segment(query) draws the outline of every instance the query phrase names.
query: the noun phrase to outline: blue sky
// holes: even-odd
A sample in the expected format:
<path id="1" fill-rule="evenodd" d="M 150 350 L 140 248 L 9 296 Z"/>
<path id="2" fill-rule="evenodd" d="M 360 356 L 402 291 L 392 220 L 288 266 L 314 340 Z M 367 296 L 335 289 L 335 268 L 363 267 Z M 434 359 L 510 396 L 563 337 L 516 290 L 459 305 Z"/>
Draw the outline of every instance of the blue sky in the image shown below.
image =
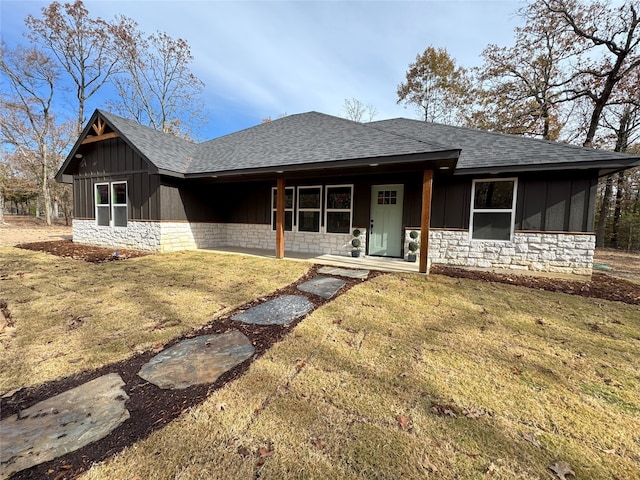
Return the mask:
<path id="1" fill-rule="evenodd" d="M 91 15 L 110 20 L 117 14 L 123 14 L 137 21 L 142 31 L 149 34 L 159 30 L 188 41 L 195 59 L 191 69 L 205 84 L 204 98 L 207 109 L 207 123 L 198 136 L 207 139 L 259 124 L 263 118 L 304 112 L 313 110 L 341 116 L 345 99 L 356 98 L 377 108 L 376 120 L 401 116 L 415 118 L 415 111 L 396 104 L 396 86 L 403 81 L 409 63 L 429 45 L 446 48 L 459 65 L 467 67 L 481 65 L 481 52 L 490 43 L 506 46 L 513 44 L 513 28 L 521 22 L 514 12 L 523 4 L 516 1 L 373 1 L 359 2 L 329 1 L 242 1 L 84 0 Z M 10 47 L 24 41 L 24 18 L 29 14 L 40 16 L 41 8 L 50 2 L 35 0 L 0 0 L 2 40 Z M 89 115 L 95 108 L 104 108 L 104 96 L 92 99 L 88 104 Z"/>

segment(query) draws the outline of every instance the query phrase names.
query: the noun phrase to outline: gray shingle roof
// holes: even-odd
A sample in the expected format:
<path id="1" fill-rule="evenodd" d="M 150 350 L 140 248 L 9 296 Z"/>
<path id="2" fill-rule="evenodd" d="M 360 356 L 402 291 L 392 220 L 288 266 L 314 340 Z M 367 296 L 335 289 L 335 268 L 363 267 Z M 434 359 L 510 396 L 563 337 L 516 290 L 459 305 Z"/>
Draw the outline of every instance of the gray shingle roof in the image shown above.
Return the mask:
<path id="1" fill-rule="evenodd" d="M 138 123 L 98 109 L 99 114 L 122 136 L 128 140 L 137 150 L 160 170 L 165 170 L 173 172 L 184 173 L 195 153 L 197 145 L 190 141 L 143 126 Z"/>
<path id="2" fill-rule="evenodd" d="M 362 159 L 375 159 L 381 163 L 393 157 L 420 154 L 442 155 L 450 159 L 453 150 L 461 150 L 455 173 L 494 172 L 578 167 L 601 168 L 607 167 L 622 168 L 640 164 L 640 157 L 516 136 L 400 118 L 363 124 L 316 112 L 292 115 L 198 144 L 152 129 L 110 113 L 99 110 L 93 115 L 100 115 L 143 156 L 164 173 L 183 175 L 230 173 L 289 167 L 293 169 L 307 165 Z M 58 174 L 62 175 L 80 144 L 79 140 Z"/>
<path id="3" fill-rule="evenodd" d="M 434 140 L 426 140 L 406 137 L 372 128 L 356 122 L 315 112 L 309 112 L 285 117 L 215 139 L 198 145 L 196 157 L 188 169 L 188 173 L 220 172 L 225 171 L 301 165 L 364 158 L 375 158 L 391 156 L 447 151 L 452 149 Z"/>
<path id="4" fill-rule="evenodd" d="M 430 142 L 435 140 L 451 148 L 462 149 L 456 168 L 457 171 L 491 169 L 496 170 L 545 166 L 575 164 L 623 161 L 628 163 L 635 158 L 626 154 L 588 148 L 531 138 L 439 124 L 401 118 L 368 123 L 367 125 L 387 131 Z M 634 159 L 640 160 L 639 156 Z"/>

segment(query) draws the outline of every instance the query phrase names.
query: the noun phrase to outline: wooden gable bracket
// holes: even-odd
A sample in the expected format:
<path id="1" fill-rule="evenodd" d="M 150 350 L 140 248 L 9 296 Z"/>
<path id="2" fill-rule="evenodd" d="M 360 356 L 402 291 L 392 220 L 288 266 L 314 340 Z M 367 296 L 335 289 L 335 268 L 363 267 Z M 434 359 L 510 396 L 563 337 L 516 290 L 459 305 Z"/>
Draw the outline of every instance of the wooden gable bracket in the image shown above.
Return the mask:
<path id="1" fill-rule="evenodd" d="M 99 116 L 96 121 L 92 126 L 92 130 L 93 129 L 97 136 L 88 136 L 80 143 L 85 144 L 105 140 L 118 137 L 119 135 L 115 132 L 103 133 L 105 132 L 106 124 Z"/>

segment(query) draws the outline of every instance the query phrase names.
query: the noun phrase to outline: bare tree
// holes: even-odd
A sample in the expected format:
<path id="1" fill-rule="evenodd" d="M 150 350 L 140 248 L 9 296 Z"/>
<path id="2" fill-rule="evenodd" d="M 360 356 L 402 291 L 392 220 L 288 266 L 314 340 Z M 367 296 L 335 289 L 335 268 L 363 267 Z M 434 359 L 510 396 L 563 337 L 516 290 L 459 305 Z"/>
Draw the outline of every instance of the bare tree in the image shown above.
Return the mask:
<path id="1" fill-rule="evenodd" d="M 415 62 L 410 64 L 406 76 L 406 80 L 397 87 L 398 103 L 415 106 L 424 121 L 437 121 L 447 123 L 460 123 L 464 120 L 462 112 L 469 102 L 470 83 L 467 71 L 461 67 L 457 67 L 455 62 L 444 48 L 436 48 L 429 46 L 422 54 L 418 54 Z"/>
<path id="2" fill-rule="evenodd" d="M 165 33 L 159 32 L 144 38 L 134 21 L 125 17 L 120 17 L 117 39 L 119 55 L 122 61 L 123 73 L 113 77 L 113 82 L 118 91 L 121 101 L 110 104 L 117 112 L 160 131 L 188 137 L 195 123 L 201 121 L 203 104 L 200 98 L 204 85 L 189 69 L 193 59 L 188 42 L 183 39 L 174 39 Z"/>
<path id="3" fill-rule="evenodd" d="M 77 0 L 72 3 L 61 4 L 55 1 L 48 6 L 42 9 L 42 19 L 29 15 L 24 22 L 29 29 L 28 37 L 45 48 L 55 57 L 75 86 L 75 94 L 78 104 L 76 127 L 78 134 L 82 131 L 85 121 L 85 102 L 96 93 L 116 70 L 118 62 L 113 45 L 114 25 L 99 18 L 91 18 L 87 9 L 81 0 Z"/>
<path id="4" fill-rule="evenodd" d="M 572 32 L 573 37 L 567 37 L 569 42 L 587 44 L 591 46 L 588 56 L 582 55 L 576 59 L 575 68 L 570 83 L 565 90 L 566 100 L 570 101 L 577 98 L 586 97 L 592 102 L 593 107 L 583 146 L 592 147 L 601 120 L 602 112 L 609 103 L 611 97 L 618 83 L 640 66 L 640 20 L 635 2 L 628 2 L 618 7 L 598 1 L 587 4 L 573 0 L 541 0 L 531 6 L 527 12 L 529 19 L 542 25 L 553 22 L 566 31 Z"/>
<path id="5" fill-rule="evenodd" d="M 367 123 L 373 121 L 378 112 L 374 106 L 370 104 L 365 104 L 361 101 L 355 98 L 345 99 L 343 106 L 343 110 L 345 118 L 354 121 L 362 123 L 363 122 Z"/>
<path id="6" fill-rule="evenodd" d="M 8 88 L 3 94 L 0 100 L 0 126 L 2 143 L 13 149 L 16 154 L 15 159 L 20 162 L 25 169 L 29 170 L 38 183 L 45 212 L 46 223 L 50 225 L 52 218 L 52 207 L 50 186 L 51 178 L 59 162 L 68 140 L 64 126 L 56 125 L 51 106 L 53 101 L 55 88 L 58 82 L 59 70 L 54 60 L 35 48 L 18 47 L 14 50 L 2 49 L 2 59 L 0 63 L 0 72 Z"/>
<path id="7" fill-rule="evenodd" d="M 563 111 L 564 101 L 563 89 L 569 78 L 569 60 L 580 52 L 581 45 L 567 40 L 569 33 L 559 28 L 558 20 L 552 18 L 545 24 L 531 21 L 515 29 L 515 45 L 509 48 L 490 45 L 483 51 L 484 64 L 478 71 L 478 79 L 481 84 L 477 92 L 480 108 L 470 116 L 469 124 L 475 127 L 512 134 L 536 136 L 551 140 L 557 140 L 570 112 Z"/>

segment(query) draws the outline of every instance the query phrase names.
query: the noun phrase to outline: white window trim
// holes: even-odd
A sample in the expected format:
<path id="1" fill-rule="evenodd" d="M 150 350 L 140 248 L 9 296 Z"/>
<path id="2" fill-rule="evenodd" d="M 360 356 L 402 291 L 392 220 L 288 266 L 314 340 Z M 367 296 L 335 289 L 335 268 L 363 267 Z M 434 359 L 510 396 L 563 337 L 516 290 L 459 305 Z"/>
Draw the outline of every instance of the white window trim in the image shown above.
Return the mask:
<path id="1" fill-rule="evenodd" d="M 349 232 L 350 234 L 353 226 L 353 206 L 354 208 L 353 184 L 340 184 L 336 185 L 325 185 L 325 201 L 324 205 L 325 209 L 324 218 L 324 231 L 325 233 L 342 235 L 343 233 L 328 232 L 328 223 L 327 221 L 328 213 L 336 212 L 340 213 L 349 212 Z M 327 204 L 329 196 L 328 192 L 330 188 L 343 188 L 348 186 L 350 189 L 350 196 L 351 200 L 349 209 L 329 209 Z"/>
<path id="2" fill-rule="evenodd" d="M 111 216 L 111 192 L 109 182 L 99 182 L 94 184 L 94 211 L 96 226 L 108 228 L 111 224 L 111 217 L 109 219 L 109 225 L 100 225 L 98 222 L 98 208 L 106 208 Z M 106 184 L 107 188 L 108 200 L 106 204 L 98 204 L 98 194 L 97 196 L 98 187 Z"/>
<path id="3" fill-rule="evenodd" d="M 111 182 L 110 187 L 111 214 L 110 224 L 114 228 L 127 228 L 128 222 L 128 186 L 127 181 L 114 181 L 116 182 Z M 115 218 L 114 209 L 117 207 L 125 207 L 125 216 L 127 223 L 127 225 L 123 226 L 117 226 L 113 223 Z M 114 186 L 118 184 L 125 184 L 125 204 L 115 204 Z"/>
<path id="4" fill-rule="evenodd" d="M 296 231 L 296 217 L 295 213 L 296 201 L 296 187 L 290 186 L 285 188 L 285 198 L 286 196 L 286 191 L 289 190 L 293 191 L 293 203 L 292 208 L 285 208 L 285 212 L 289 211 L 292 212 L 292 231 Z M 271 230 L 275 232 L 275 219 L 277 211 L 277 207 L 273 207 L 275 198 L 277 191 L 277 187 L 272 187 L 271 202 Z"/>
<path id="5" fill-rule="evenodd" d="M 303 233 L 311 233 L 309 234 L 322 233 L 323 231 L 322 218 L 323 196 L 323 189 L 322 185 L 305 185 L 297 187 L 297 191 L 295 206 L 298 207 L 296 211 L 296 220 L 293 227 L 295 231 L 299 231 Z M 299 212 L 318 212 L 319 222 L 318 231 L 301 231 L 299 229 L 299 220 L 298 216 Z M 300 191 L 305 189 L 315 189 L 319 190 L 320 197 L 319 202 L 318 208 L 301 208 L 299 199 L 300 195 Z"/>
<path id="6" fill-rule="evenodd" d="M 495 178 L 473 179 L 472 182 L 472 186 L 470 208 L 469 239 L 472 242 L 484 242 L 507 243 L 512 242 L 514 237 L 516 210 L 518 187 L 518 177 L 510 177 L 508 178 Z M 483 182 L 506 182 L 508 181 L 513 182 L 513 189 L 512 204 L 510 209 L 474 209 L 475 197 L 476 183 Z M 473 228 L 474 214 L 477 213 L 511 213 L 510 230 L 510 238 L 507 240 L 473 239 Z"/>

